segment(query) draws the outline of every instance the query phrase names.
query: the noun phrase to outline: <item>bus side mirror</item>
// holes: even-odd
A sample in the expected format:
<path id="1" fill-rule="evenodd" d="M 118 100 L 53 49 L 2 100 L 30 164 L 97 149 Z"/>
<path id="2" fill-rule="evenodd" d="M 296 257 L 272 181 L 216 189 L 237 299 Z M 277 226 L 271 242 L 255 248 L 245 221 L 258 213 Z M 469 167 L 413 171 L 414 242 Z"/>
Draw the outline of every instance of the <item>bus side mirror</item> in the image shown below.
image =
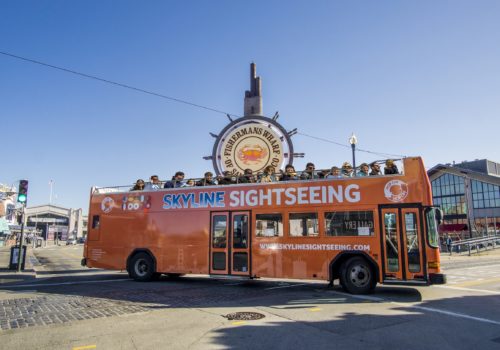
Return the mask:
<path id="1" fill-rule="evenodd" d="M 439 226 L 442 223 L 443 219 L 443 211 L 441 209 L 437 208 L 435 208 L 435 215 L 437 223 Z"/>

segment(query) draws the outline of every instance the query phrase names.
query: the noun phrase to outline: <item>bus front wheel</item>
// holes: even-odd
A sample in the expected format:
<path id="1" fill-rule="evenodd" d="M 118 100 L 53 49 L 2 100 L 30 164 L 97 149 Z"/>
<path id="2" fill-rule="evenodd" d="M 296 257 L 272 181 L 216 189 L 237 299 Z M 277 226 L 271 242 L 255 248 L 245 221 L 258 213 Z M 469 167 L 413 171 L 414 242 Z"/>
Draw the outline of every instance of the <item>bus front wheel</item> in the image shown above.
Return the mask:
<path id="1" fill-rule="evenodd" d="M 154 262 L 150 255 L 146 253 L 138 253 L 133 256 L 130 265 L 130 275 L 134 280 L 143 282 L 152 280 L 156 275 L 155 267 Z"/>
<path id="2" fill-rule="evenodd" d="M 353 257 L 344 262 L 341 268 L 340 275 L 340 282 L 344 290 L 352 294 L 367 294 L 372 292 L 376 285 L 375 275 L 372 268 L 366 259 L 359 257 Z"/>

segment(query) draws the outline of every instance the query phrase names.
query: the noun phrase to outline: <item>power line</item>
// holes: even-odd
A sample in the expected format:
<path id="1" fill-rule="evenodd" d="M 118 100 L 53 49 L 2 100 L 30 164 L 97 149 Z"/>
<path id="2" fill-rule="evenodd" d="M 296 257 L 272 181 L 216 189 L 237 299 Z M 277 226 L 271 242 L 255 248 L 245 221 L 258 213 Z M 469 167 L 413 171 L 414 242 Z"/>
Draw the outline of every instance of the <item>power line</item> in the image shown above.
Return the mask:
<path id="1" fill-rule="evenodd" d="M 331 140 L 306 134 L 301 132 L 297 132 L 298 135 L 300 135 L 314 139 L 333 144 L 343 147 L 347 148 L 351 148 L 351 146 L 349 145 L 344 144 Z M 390 156 L 388 157 L 403 158 L 405 157 L 404 155 L 392 154 L 388 153 L 376 152 L 358 148 L 356 148 L 357 151 L 362 152 L 373 154 L 385 157 Z"/>
<path id="2" fill-rule="evenodd" d="M 180 103 L 222 114 L 226 115 L 230 115 L 235 117 L 239 117 L 239 116 L 232 114 L 216 109 L 187 101 L 169 96 L 139 88 L 95 76 L 88 74 L 57 66 L 39 61 L 20 56 L 5 52 L 0 51 L 0 54 L 32 63 L 40 65 L 65 72 L 106 83 L 136 91 L 166 99 Z"/>
<path id="3" fill-rule="evenodd" d="M 237 115 L 213 108 L 165 95 L 129 85 L 113 81 L 88 74 L 65 68 L 46 63 L 36 60 L 16 55 L 6 52 L 0 51 L 2 55 L 17 59 L 36 64 L 68 73 L 95 80 L 109 84 L 140 92 L 172 101 L 207 110 L 214 112 L 239 118 L 242 117 Z M 327 139 L 310 135 L 299 132 L 297 134 L 343 147 L 350 148 L 349 145 L 344 144 Z M 388 156 L 402 158 L 405 156 L 393 154 L 371 151 L 357 148 L 358 151 L 382 156 L 384 157 Z"/>

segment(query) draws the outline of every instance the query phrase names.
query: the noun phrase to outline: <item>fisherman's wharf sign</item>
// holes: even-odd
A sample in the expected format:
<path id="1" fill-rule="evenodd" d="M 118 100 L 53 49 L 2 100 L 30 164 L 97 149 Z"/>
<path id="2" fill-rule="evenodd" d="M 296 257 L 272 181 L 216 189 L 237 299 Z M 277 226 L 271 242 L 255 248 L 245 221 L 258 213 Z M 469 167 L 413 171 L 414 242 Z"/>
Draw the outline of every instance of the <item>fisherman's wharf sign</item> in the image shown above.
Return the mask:
<path id="1" fill-rule="evenodd" d="M 233 130 L 223 142 L 221 147 L 222 153 L 222 162 L 226 171 L 243 173 L 244 170 L 249 168 L 254 172 L 263 171 L 267 165 L 271 165 L 278 169 L 280 168 L 283 162 L 283 150 L 282 143 L 279 136 L 273 130 L 262 125 L 256 124 L 256 126 L 246 125 Z"/>
<path id="2" fill-rule="evenodd" d="M 264 171 L 267 166 L 271 165 L 278 171 L 284 168 L 286 164 L 292 163 L 293 155 L 293 148 L 289 135 L 284 128 L 271 118 L 263 117 L 244 117 L 230 123 L 218 136 L 214 148 L 212 158 L 216 172 L 220 174 L 228 170 L 232 174 L 243 174 L 246 169 L 251 169 L 254 174 Z"/>

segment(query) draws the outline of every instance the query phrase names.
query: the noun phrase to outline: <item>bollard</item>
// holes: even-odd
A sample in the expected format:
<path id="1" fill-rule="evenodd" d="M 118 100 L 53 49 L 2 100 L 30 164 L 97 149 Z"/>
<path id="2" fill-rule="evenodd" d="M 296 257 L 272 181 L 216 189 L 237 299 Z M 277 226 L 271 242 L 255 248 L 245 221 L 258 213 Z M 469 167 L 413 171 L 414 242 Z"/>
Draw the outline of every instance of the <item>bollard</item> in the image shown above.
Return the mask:
<path id="1" fill-rule="evenodd" d="M 472 245 L 468 244 L 468 255 L 471 256 L 471 246 Z"/>

